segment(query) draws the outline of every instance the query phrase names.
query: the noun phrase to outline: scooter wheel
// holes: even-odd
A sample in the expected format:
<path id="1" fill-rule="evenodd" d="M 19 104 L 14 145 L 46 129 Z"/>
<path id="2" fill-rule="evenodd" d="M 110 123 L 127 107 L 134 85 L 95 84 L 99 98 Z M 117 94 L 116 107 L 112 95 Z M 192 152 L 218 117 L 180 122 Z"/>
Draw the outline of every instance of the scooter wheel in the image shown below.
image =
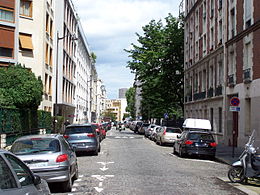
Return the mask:
<path id="1" fill-rule="evenodd" d="M 231 167 L 229 171 L 228 172 L 228 177 L 232 183 L 242 183 L 245 179 L 244 171 L 243 167 Z"/>

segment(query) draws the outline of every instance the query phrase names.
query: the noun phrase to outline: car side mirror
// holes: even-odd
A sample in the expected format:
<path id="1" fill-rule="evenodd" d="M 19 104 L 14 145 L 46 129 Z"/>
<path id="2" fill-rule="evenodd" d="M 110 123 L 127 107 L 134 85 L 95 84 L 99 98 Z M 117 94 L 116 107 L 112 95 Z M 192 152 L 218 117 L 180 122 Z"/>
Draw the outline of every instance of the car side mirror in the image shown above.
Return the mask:
<path id="1" fill-rule="evenodd" d="M 34 185 L 39 185 L 41 183 L 41 179 L 40 176 L 36 175 L 34 175 L 33 181 Z"/>
<path id="2" fill-rule="evenodd" d="M 179 135 L 177 135 L 178 140 L 181 136 Z"/>

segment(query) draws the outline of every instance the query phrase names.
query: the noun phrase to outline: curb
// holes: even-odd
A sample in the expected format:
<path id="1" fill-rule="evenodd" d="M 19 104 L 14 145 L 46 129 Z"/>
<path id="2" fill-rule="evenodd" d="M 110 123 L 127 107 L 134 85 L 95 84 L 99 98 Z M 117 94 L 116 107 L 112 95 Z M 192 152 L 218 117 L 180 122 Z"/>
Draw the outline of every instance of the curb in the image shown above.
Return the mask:
<path id="1" fill-rule="evenodd" d="M 258 195 L 260 194 L 260 190 L 257 186 L 256 188 L 255 186 L 256 190 L 257 191 L 249 189 L 248 187 L 242 184 L 237 183 L 233 183 L 229 182 L 228 178 L 224 177 L 216 177 L 219 179 L 232 186 L 235 188 L 236 188 L 243 192 L 248 194 L 249 195 Z"/>

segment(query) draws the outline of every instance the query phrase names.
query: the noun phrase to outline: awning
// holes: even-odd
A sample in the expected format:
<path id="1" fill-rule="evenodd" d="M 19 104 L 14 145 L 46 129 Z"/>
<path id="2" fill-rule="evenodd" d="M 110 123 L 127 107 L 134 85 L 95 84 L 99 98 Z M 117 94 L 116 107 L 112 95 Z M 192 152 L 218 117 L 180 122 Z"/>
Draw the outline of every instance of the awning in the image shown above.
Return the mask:
<path id="1" fill-rule="evenodd" d="M 20 34 L 19 37 L 20 43 L 20 47 L 23 49 L 33 50 L 33 47 L 31 35 L 24 34 Z"/>

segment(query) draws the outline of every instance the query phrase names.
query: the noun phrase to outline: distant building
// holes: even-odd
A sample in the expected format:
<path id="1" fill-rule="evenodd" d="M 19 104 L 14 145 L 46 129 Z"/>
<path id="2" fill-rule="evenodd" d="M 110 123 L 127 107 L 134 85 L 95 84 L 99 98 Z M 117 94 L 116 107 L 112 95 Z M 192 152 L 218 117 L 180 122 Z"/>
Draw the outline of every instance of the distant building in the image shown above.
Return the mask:
<path id="1" fill-rule="evenodd" d="M 127 98 L 126 97 L 125 95 L 128 89 L 129 88 L 120 88 L 119 91 L 119 99 L 123 98 Z"/>
<path id="2" fill-rule="evenodd" d="M 111 99 L 106 100 L 106 108 L 107 106 L 106 110 L 111 112 L 115 114 L 117 122 L 118 121 L 122 121 L 125 113 L 126 113 L 126 109 L 127 103 L 126 99 L 122 99 L 124 98 L 120 99 L 116 99 L 110 100 Z"/>

